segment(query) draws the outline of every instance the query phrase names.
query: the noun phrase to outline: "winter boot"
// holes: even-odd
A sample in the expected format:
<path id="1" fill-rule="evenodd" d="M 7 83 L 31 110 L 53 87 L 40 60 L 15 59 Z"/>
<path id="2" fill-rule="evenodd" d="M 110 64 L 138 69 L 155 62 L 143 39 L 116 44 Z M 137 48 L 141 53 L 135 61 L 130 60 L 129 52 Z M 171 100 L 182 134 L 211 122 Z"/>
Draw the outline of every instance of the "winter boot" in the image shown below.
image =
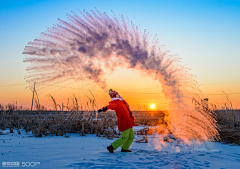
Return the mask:
<path id="1" fill-rule="evenodd" d="M 110 153 L 114 153 L 113 149 L 114 151 L 114 149 L 112 145 L 108 146 L 107 148 Z"/>
<path id="2" fill-rule="evenodd" d="M 121 152 L 133 152 L 130 150 L 126 150 L 122 148 Z"/>

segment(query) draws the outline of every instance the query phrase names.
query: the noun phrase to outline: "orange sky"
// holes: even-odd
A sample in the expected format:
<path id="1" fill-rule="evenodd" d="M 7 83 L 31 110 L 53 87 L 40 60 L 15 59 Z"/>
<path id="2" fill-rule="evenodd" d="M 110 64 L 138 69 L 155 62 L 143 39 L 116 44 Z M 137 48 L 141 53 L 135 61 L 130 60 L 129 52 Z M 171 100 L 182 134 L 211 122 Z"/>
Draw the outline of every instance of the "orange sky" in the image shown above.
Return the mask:
<path id="1" fill-rule="evenodd" d="M 131 108 L 137 110 L 143 110 L 147 108 L 149 110 L 152 103 L 156 105 L 155 110 L 168 110 L 168 102 L 161 91 L 161 84 L 157 81 L 153 80 L 151 77 L 143 76 L 136 70 L 122 69 L 118 68 L 115 72 L 110 75 L 107 75 L 107 89 L 111 88 L 119 92 L 122 97 L 129 103 Z M 100 108 L 107 105 L 110 99 L 106 91 L 104 91 L 99 87 L 91 82 L 77 82 L 79 83 L 73 82 L 74 83 L 61 84 L 57 84 L 54 86 L 50 86 L 47 88 L 41 89 L 41 86 L 36 85 L 36 89 L 39 96 L 40 104 L 48 108 L 53 108 L 52 103 L 47 94 L 51 94 L 56 100 L 57 104 L 67 104 L 67 98 L 73 97 L 73 93 L 75 94 L 83 108 L 86 106 L 87 99 L 86 95 L 91 97 L 91 93 L 87 90 L 90 89 L 96 99 L 98 108 Z M 239 90 L 239 85 L 235 83 L 221 84 L 208 84 L 204 85 L 203 82 L 200 88 L 205 97 L 209 98 L 209 102 L 221 106 L 228 102 L 225 95 L 221 91 L 231 94 L 228 96 L 233 105 L 234 108 L 239 108 L 240 106 L 239 102 L 240 98 L 240 94 L 235 94 Z M 5 105 L 8 103 L 16 103 L 25 107 L 30 107 L 31 104 L 32 93 L 25 83 L 20 83 L 20 85 L 16 85 L 16 83 L 12 82 L 12 87 L 8 84 L 0 86 L 0 103 Z"/>

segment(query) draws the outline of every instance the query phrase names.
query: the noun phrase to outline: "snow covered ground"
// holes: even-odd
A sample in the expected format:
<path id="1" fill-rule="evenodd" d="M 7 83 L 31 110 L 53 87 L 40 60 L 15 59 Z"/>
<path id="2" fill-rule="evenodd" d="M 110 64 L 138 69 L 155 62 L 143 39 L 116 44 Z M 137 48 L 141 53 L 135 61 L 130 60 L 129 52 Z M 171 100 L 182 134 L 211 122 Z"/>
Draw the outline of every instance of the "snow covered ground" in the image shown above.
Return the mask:
<path id="1" fill-rule="evenodd" d="M 220 143 L 211 143 L 184 148 L 180 146 L 180 151 L 176 151 L 171 148 L 173 143 L 166 143 L 167 145 L 160 151 L 155 149 L 154 146 L 146 143 L 139 143 L 133 142 L 131 149 L 134 152 L 128 153 L 120 152 L 120 148 L 112 154 L 109 153 L 106 148 L 114 140 L 109 140 L 105 138 L 92 135 L 81 136 L 78 134 L 68 134 L 69 138 L 61 136 L 48 136 L 40 138 L 32 137 L 32 134 L 26 134 L 22 129 L 19 135 L 15 129 L 13 134 L 6 131 L 1 132 L 5 135 L 0 135 L 0 166 L 8 168 L 14 167 L 25 168 L 88 168 L 161 168 L 165 169 L 172 168 L 176 169 L 185 168 L 209 168 L 213 169 L 228 168 L 240 168 L 240 146 L 236 146 L 224 145 Z"/>

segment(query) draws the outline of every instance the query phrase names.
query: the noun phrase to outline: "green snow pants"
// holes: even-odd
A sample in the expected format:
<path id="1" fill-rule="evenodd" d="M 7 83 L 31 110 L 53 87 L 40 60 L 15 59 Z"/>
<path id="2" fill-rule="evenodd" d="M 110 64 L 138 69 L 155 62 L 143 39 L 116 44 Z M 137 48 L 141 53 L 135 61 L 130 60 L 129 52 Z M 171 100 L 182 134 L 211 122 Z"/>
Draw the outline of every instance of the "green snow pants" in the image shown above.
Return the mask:
<path id="1" fill-rule="evenodd" d="M 118 139 L 112 143 L 111 144 L 113 147 L 115 151 L 120 145 L 124 150 L 128 150 L 128 149 L 132 143 L 134 139 L 135 135 L 134 136 L 134 132 L 132 128 L 130 128 L 126 130 L 121 132 L 121 138 Z"/>

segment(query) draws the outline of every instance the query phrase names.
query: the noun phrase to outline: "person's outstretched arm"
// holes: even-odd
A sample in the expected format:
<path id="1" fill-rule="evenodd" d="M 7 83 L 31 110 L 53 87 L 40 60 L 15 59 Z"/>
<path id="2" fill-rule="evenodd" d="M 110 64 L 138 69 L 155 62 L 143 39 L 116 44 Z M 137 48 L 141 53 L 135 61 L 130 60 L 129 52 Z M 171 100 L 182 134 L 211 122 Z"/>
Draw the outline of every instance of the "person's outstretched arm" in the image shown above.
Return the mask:
<path id="1" fill-rule="evenodd" d="M 107 111 L 107 107 L 104 107 L 98 110 L 97 109 L 97 113 L 103 112 Z"/>
<path id="2" fill-rule="evenodd" d="M 97 110 L 97 113 L 102 112 L 104 112 L 108 110 L 109 109 L 114 110 L 117 105 L 116 103 L 111 103 L 110 101 L 110 104 L 108 106 L 104 107 L 101 109 Z"/>

